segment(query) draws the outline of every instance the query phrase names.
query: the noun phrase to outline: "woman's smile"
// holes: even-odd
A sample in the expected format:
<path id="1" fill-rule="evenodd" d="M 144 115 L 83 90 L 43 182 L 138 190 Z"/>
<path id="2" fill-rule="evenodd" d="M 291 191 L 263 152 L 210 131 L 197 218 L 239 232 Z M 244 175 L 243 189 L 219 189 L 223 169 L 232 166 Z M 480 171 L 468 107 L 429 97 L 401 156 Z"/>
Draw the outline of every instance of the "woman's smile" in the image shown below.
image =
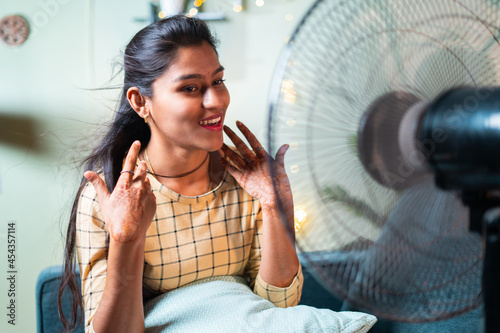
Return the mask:
<path id="1" fill-rule="evenodd" d="M 198 124 L 204 128 L 213 131 L 222 131 L 223 125 L 223 116 L 221 112 L 220 114 L 209 117 L 205 119 L 199 121 Z"/>

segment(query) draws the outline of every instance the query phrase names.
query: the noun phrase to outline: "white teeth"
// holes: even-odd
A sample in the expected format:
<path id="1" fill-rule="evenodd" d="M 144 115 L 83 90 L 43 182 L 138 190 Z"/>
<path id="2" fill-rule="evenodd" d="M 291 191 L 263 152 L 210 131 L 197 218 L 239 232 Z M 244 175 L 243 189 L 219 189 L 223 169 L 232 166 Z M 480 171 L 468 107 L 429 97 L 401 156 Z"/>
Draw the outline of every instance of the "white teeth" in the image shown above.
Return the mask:
<path id="1" fill-rule="evenodd" d="M 219 118 L 215 118 L 210 120 L 200 121 L 199 124 L 202 125 L 214 125 L 220 122 L 221 118 L 222 117 L 217 117 Z"/>

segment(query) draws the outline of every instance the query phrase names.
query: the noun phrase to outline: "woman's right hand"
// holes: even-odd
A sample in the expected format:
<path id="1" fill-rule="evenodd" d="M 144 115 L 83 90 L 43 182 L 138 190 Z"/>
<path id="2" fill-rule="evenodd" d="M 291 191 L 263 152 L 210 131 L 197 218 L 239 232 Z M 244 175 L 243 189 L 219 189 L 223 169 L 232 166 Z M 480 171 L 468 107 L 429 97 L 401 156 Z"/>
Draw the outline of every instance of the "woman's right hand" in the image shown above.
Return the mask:
<path id="1" fill-rule="evenodd" d="M 91 182 L 97 193 L 98 199 L 104 219 L 111 237 L 117 242 L 124 243 L 145 239 L 146 232 L 156 212 L 156 199 L 151 190 L 151 185 L 146 175 L 147 166 L 145 161 L 141 161 L 135 172 L 134 171 L 137 159 L 141 146 L 139 141 L 135 141 L 130 148 L 126 157 L 123 170 L 128 170 L 133 172 L 122 172 L 112 193 L 110 194 L 102 178 L 94 172 L 88 171 L 84 172 L 84 177 Z"/>

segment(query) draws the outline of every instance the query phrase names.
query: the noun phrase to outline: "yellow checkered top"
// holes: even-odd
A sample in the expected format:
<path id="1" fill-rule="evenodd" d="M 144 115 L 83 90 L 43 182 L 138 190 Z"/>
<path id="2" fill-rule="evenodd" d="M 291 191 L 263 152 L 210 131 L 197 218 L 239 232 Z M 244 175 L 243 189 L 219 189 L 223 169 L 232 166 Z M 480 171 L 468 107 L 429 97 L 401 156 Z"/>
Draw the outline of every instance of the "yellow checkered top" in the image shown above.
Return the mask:
<path id="1" fill-rule="evenodd" d="M 249 284 L 257 294 L 280 307 L 294 306 L 300 301 L 303 280 L 301 266 L 291 285 L 286 288 L 279 288 L 268 284 L 261 279 L 259 272 L 261 254 L 262 222 L 261 207 L 259 201 L 248 194 L 229 173 L 225 172 L 221 183 L 213 190 L 203 195 L 192 197 L 182 196 L 165 187 L 152 176 L 148 174 L 157 203 L 156 214 L 147 232 L 145 248 L 144 285 L 156 293 L 164 293 L 199 279 L 223 275 L 234 275 L 247 277 Z M 109 235 L 98 204 L 96 191 L 91 184 L 87 182 L 79 198 L 77 216 L 77 248 L 82 284 L 82 293 L 87 331 L 92 330 L 90 323 L 98 306 L 105 286 Z"/>

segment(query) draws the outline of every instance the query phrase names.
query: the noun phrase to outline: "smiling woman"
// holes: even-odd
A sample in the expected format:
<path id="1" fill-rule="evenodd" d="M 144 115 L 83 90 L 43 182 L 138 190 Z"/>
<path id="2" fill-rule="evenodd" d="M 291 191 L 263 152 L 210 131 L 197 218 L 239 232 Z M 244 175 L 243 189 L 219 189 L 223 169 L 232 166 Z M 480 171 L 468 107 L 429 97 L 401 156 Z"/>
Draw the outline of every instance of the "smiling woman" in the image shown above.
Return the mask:
<path id="1" fill-rule="evenodd" d="M 217 151 L 223 143 L 222 126 L 225 113 L 230 101 L 229 94 L 223 82 L 224 68 L 220 65 L 217 54 L 212 46 L 208 42 L 204 41 L 198 45 L 180 49 L 175 59 L 162 75 L 156 79 L 153 85 L 153 95 L 149 97 L 141 95 L 137 87 L 128 88 L 127 97 L 130 103 L 139 116 L 148 120 L 151 132 L 151 139 L 147 148 L 150 155 L 150 164 L 155 166 L 156 173 L 165 175 L 180 174 L 184 170 L 190 170 L 200 163 L 206 156 L 205 151 Z M 195 180 L 196 174 L 182 180 L 191 183 Z M 184 188 L 180 183 L 178 189 L 180 194 L 186 194 Z M 200 188 L 201 194 L 207 188 Z"/>
<path id="2" fill-rule="evenodd" d="M 86 332 L 142 332 L 145 328 L 143 301 L 194 282 L 215 277 L 244 277 L 255 294 L 280 307 L 294 306 L 299 302 L 302 288 L 302 273 L 293 242 L 293 204 L 290 186 L 284 168 L 284 155 L 288 146 L 281 147 L 273 160 L 246 126 L 237 121 L 237 126 L 249 143 L 250 148 L 231 130 L 223 125 L 230 98 L 224 83 L 224 68 L 219 62 L 214 39 L 206 25 L 200 20 L 179 15 L 152 24 L 137 33 L 127 46 L 124 57 L 125 76 L 120 105 L 107 134 L 87 159 L 86 170 L 74 203 L 67 233 L 64 276 L 60 288 L 60 294 L 68 286 L 75 295 L 74 311 L 83 306 Z M 82 295 L 78 293 L 74 274 L 75 248 L 81 273 Z M 281 222 L 277 201 L 285 203 L 288 226 Z M 223 143 L 224 131 L 237 148 L 231 149 Z M 75 325 L 77 318 L 73 317 L 69 322 L 63 317 L 68 332 Z M 273 174 L 280 189 L 278 198 L 272 189 Z"/>

